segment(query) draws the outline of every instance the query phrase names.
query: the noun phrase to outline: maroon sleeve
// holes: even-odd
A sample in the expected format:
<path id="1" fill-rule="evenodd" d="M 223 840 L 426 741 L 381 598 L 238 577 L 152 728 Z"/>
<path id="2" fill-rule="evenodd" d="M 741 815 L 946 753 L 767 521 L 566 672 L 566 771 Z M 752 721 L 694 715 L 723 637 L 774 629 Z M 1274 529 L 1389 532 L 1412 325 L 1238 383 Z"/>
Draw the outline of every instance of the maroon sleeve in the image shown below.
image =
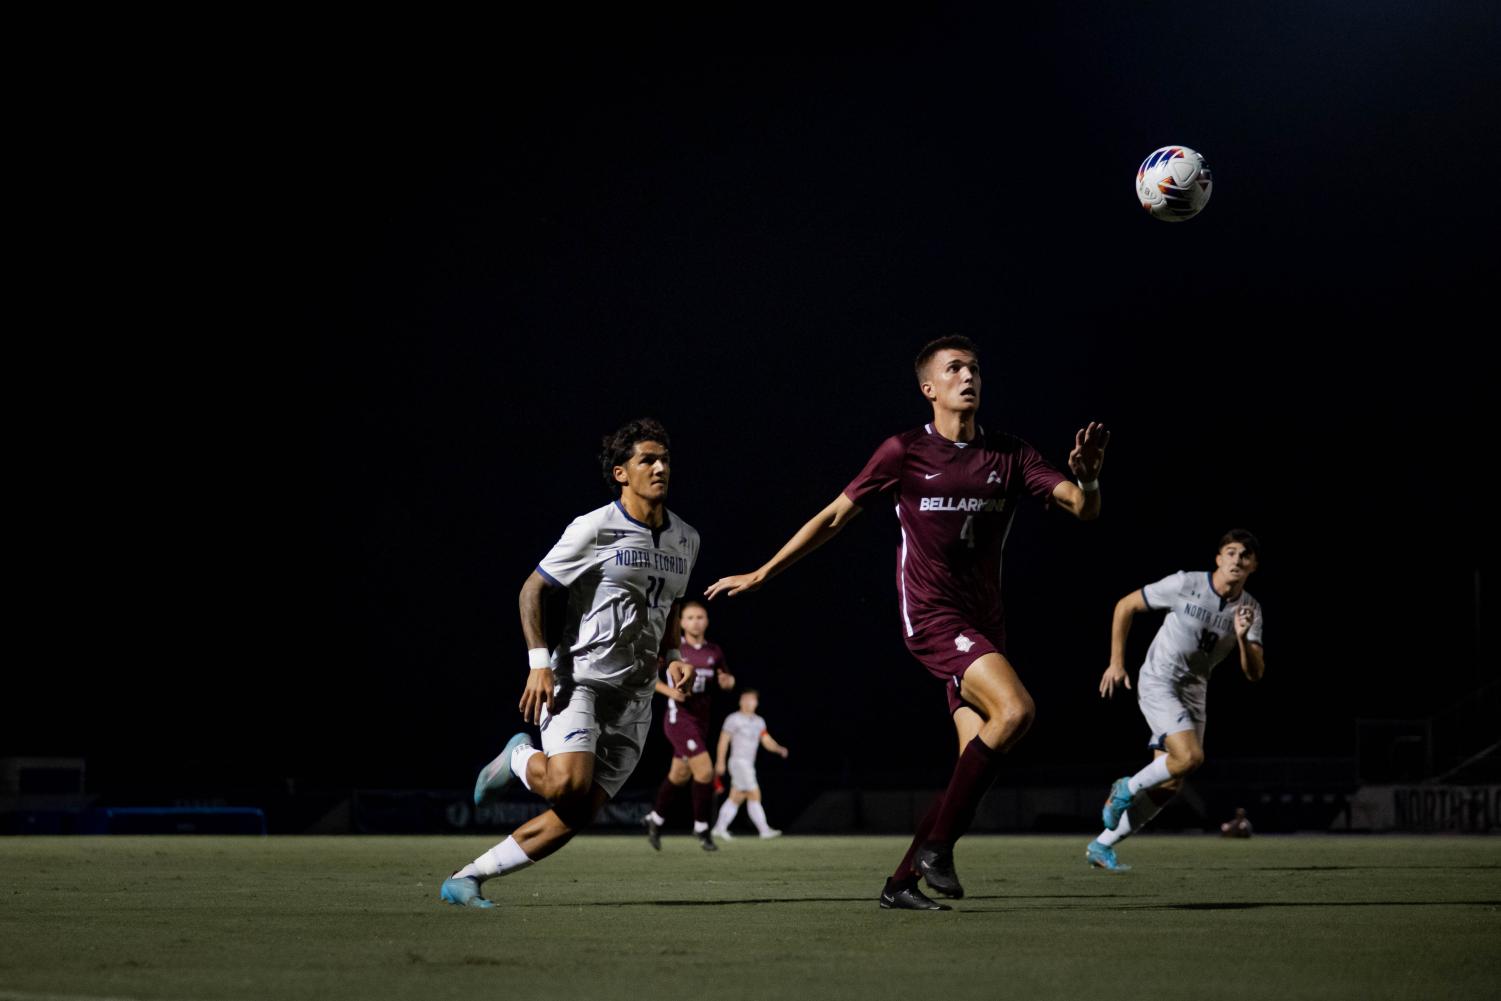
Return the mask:
<path id="1" fill-rule="evenodd" d="M 869 498 L 895 489 L 899 484 L 905 450 L 905 446 L 899 436 L 894 436 L 882 442 L 860 473 L 842 492 L 855 505 L 863 506 Z"/>
<path id="2" fill-rule="evenodd" d="M 1020 441 L 1019 464 L 1027 490 L 1038 499 L 1049 500 L 1054 489 L 1060 482 L 1066 481 L 1070 478 L 1048 462 L 1028 443 Z"/>

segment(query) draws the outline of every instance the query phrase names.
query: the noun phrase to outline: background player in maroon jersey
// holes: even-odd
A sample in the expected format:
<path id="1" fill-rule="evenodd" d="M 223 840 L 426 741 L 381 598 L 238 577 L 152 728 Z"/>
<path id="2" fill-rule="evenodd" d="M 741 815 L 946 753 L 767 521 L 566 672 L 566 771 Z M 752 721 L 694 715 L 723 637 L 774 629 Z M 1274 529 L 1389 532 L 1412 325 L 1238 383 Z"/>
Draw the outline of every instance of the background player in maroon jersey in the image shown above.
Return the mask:
<path id="1" fill-rule="evenodd" d="M 709 620 L 705 604 L 695 599 L 687 599 L 682 603 L 679 620 L 681 631 L 680 658 L 694 668 L 692 680 L 686 692 L 659 679 L 655 689 L 668 700 L 662 728 L 674 748 L 674 757 L 667 776 L 659 788 L 654 808 L 643 820 L 651 846 L 660 851 L 660 830 L 672 802 L 691 778 L 694 832 L 705 851 L 717 851 L 709 828 L 714 806 L 713 771 L 708 739 L 713 686 L 726 690 L 734 689 L 735 679 L 728 671 L 723 650 L 705 638 Z"/>
<path id="2" fill-rule="evenodd" d="M 896 568 L 902 631 L 909 649 L 928 671 L 944 681 L 961 751 L 948 787 L 918 826 L 912 845 L 880 895 L 882 908 L 947 909 L 918 890 L 919 874 L 939 893 L 958 898 L 964 893 L 953 867 L 953 845 L 971 823 L 976 806 L 995 777 L 1000 755 L 1023 737 L 1035 713 L 1032 699 L 1005 654 L 1005 632 L 1000 590 L 1001 551 L 1018 503 L 1024 493 L 1056 505 L 1083 520 L 1095 519 L 1100 509 L 1098 478 L 1110 434 L 1095 422 L 1077 432 L 1067 463 L 1079 482 L 1071 482 L 1025 442 L 1010 435 L 988 432 L 977 424 L 981 381 L 977 346 L 967 338 L 954 336 L 932 341 L 921 350 L 914 365 L 921 390 L 933 409 L 932 423 L 885 440 L 853 482 L 836 499 L 804 525 L 770 561 L 751 573 L 721 578 L 707 589 L 708 597 L 752 591 L 833 537 L 877 494 L 895 500 L 901 536 Z"/>

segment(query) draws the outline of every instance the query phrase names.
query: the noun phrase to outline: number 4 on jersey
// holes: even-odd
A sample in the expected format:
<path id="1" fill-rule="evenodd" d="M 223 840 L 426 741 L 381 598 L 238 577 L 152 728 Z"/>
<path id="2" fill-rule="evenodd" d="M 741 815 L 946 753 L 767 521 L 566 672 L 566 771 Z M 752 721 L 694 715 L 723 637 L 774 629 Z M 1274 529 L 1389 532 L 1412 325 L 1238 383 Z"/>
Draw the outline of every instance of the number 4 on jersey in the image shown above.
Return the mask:
<path id="1" fill-rule="evenodd" d="M 960 538 L 966 542 L 969 548 L 974 549 L 976 545 L 974 529 L 974 515 L 966 515 L 962 528 L 961 526 Z"/>

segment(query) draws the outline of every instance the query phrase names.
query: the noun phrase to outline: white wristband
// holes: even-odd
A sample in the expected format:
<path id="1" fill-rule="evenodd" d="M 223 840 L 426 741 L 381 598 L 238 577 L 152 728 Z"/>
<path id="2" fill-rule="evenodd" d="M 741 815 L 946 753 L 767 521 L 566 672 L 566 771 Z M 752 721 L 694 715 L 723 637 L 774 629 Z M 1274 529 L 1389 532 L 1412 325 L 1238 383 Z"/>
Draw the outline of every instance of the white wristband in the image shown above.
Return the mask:
<path id="1" fill-rule="evenodd" d="M 1098 477 L 1089 481 L 1078 480 L 1077 484 L 1084 493 L 1099 492 L 1099 484 Z"/>
<path id="2" fill-rule="evenodd" d="M 530 669 L 547 669 L 551 667 L 550 651 L 546 648 L 532 648 L 528 650 L 528 660 Z"/>

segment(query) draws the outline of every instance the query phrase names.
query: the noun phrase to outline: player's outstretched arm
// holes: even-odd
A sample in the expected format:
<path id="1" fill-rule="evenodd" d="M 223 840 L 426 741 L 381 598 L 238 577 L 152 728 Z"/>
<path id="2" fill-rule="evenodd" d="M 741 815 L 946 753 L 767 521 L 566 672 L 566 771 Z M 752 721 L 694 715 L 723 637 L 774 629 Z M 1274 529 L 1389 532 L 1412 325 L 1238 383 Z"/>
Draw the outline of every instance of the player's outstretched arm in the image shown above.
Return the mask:
<path id="1" fill-rule="evenodd" d="M 1244 606 L 1237 610 L 1234 626 L 1239 649 L 1241 666 L 1244 674 L 1252 682 L 1259 681 L 1264 675 L 1264 653 L 1262 645 L 1247 638 L 1249 630 L 1254 621 L 1255 611 L 1250 607 Z"/>
<path id="2" fill-rule="evenodd" d="M 1062 508 L 1082 520 L 1092 520 L 1100 514 L 1101 501 L 1098 480 L 1110 434 L 1105 425 L 1091 421 L 1086 427 L 1077 431 L 1074 446 L 1068 457 L 1069 470 L 1078 478 L 1079 483 L 1061 482 L 1053 490 L 1053 499 Z"/>
<path id="3" fill-rule="evenodd" d="M 770 736 L 769 732 L 763 732 L 760 738 L 760 743 L 763 748 L 770 752 L 778 755 L 784 759 L 788 757 L 790 752 L 785 746 L 781 745 Z"/>
<path id="4" fill-rule="evenodd" d="M 706 595 L 710 600 L 722 593 L 731 596 L 758 589 L 762 584 L 828 541 L 860 513 L 861 509 L 842 493 L 836 499 L 801 527 L 770 561 L 751 573 L 720 578 L 706 589 Z"/>
<path id="5" fill-rule="evenodd" d="M 1110 664 L 1100 680 L 1099 691 L 1101 698 L 1112 698 L 1118 685 L 1123 684 L 1126 689 L 1132 689 L 1130 678 L 1125 667 L 1126 640 L 1135 614 L 1150 610 L 1140 590 L 1135 590 L 1120 599 L 1115 607 L 1112 624 Z"/>
<path id="6" fill-rule="evenodd" d="M 546 649 L 543 607 L 543 595 L 552 585 L 534 570 L 524 583 L 519 596 L 519 607 L 522 630 L 529 651 Z M 550 667 L 535 666 L 530 669 L 519 707 L 526 723 L 540 723 L 541 711 L 544 707 L 551 712 L 553 705 L 554 675 Z"/>

